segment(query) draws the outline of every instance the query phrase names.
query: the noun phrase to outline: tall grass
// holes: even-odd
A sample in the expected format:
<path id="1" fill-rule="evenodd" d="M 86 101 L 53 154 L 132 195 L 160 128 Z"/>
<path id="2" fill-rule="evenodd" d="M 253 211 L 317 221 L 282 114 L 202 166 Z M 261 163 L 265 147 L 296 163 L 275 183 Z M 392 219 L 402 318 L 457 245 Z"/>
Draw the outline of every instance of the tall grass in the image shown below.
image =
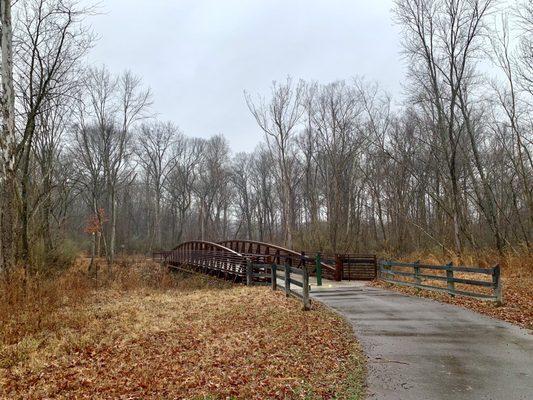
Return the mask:
<path id="1" fill-rule="evenodd" d="M 82 305 L 107 292 L 179 290 L 193 290 L 205 288 L 224 287 L 229 284 L 210 278 L 174 273 L 154 262 L 142 257 L 129 257 L 118 260 L 112 268 L 108 267 L 105 260 L 97 260 L 97 274 L 88 272 L 88 260 L 79 258 L 71 267 L 51 273 L 39 273 L 29 274 L 21 268 L 12 272 L 8 279 L 0 279 L 0 347 L 18 343 L 26 337 L 43 332 L 54 332 L 63 325 L 61 310 L 68 308 L 74 313 Z"/>

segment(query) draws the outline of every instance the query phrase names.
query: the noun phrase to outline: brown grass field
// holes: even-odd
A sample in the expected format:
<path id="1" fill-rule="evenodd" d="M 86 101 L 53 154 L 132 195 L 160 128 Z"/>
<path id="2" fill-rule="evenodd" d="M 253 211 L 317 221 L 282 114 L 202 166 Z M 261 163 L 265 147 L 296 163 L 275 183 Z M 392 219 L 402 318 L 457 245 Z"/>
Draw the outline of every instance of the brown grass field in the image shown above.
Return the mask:
<path id="1" fill-rule="evenodd" d="M 171 273 L 151 261 L 121 261 L 110 277 L 102 271 L 97 283 L 86 275 L 86 266 L 83 262 L 54 278 L 28 280 L 23 286 L 18 275 L 0 288 L 0 398 L 13 399 L 39 399 L 43 398 L 84 399 L 349 399 L 360 398 L 364 384 L 364 359 L 348 324 L 340 317 L 315 303 L 311 311 L 304 312 L 299 302 L 267 288 L 235 285 L 212 278 Z"/>
<path id="2" fill-rule="evenodd" d="M 455 265 L 490 267 L 497 263 L 501 264 L 504 305 L 497 306 L 492 302 L 458 296 L 452 297 L 446 294 L 391 284 L 380 281 L 373 281 L 373 285 L 397 291 L 411 295 L 430 298 L 443 302 L 458 305 L 495 318 L 507 321 L 528 329 L 533 329 L 533 254 L 508 253 L 502 261 L 494 252 L 487 251 L 477 255 L 466 255 L 460 260 L 456 259 L 452 260 L 448 258 L 427 253 L 417 253 L 398 259 L 399 261 L 412 262 L 416 259 L 425 264 L 441 265 L 453 261 Z M 489 293 L 486 288 L 463 285 L 457 285 L 457 289 L 483 293 Z M 457 277 L 465 278 L 480 279 L 480 274 L 456 274 Z M 446 286 L 446 282 L 438 281 L 426 281 L 423 283 L 438 286 Z M 438 275 L 438 271 L 431 271 L 430 274 Z M 484 279 L 490 281 L 490 276 Z"/>

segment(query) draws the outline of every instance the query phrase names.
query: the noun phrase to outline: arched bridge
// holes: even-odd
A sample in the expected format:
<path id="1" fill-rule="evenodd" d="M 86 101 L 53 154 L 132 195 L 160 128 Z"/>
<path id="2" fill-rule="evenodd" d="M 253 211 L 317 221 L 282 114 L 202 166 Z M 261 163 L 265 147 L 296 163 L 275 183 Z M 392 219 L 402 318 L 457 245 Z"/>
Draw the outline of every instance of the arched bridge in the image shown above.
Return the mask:
<path id="1" fill-rule="evenodd" d="M 154 253 L 154 258 L 159 258 L 163 260 L 171 267 L 185 267 L 208 273 L 218 273 L 223 274 L 226 279 L 231 278 L 237 278 L 245 276 L 245 270 L 248 259 L 245 256 L 222 245 L 217 243 L 205 241 L 191 241 L 182 243 L 172 250 L 168 251 Z"/>
<path id="2" fill-rule="evenodd" d="M 352 279 L 371 279 L 375 277 L 376 265 L 375 255 L 367 256 L 341 255 L 337 254 L 331 257 L 324 257 L 318 253 L 308 254 L 304 252 L 298 252 L 273 244 L 248 240 L 225 240 L 217 243 L 205 241 L 190 241 L 182 243 L 172 250 L 154 253 L 154 257 L 166 262 L 169 266 L 173 267 L 193 269 L 201 272 L 219 275 L 227 279 L 240 280 L 246 278 L 246 269 L 247 263 L 252 263 L 256 266 L 263 264 L 267 266 L 272 264 L 285 265 L 297 268 L 305 267 L 313 276 L 317 271 L 317 266 L 324 278 L 333 280 Z M 358 266 L 358 275 L 353 273 L 353 266 Z"/>

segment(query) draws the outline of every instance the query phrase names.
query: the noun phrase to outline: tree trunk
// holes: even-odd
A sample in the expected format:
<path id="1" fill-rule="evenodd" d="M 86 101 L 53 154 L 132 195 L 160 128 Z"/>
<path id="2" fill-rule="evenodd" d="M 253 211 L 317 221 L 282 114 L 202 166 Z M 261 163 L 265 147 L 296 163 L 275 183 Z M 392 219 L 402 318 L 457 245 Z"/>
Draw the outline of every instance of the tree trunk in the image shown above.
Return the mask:
<path id="1" fill-rule="evenodd" d="M 2 135 L 0 139 L 1 164 L 1 173 L 0 182 L 2 186 L 0 226 L 1 224 L 1 251 L 0 270 L 10 271 L 15 266 L 15 192 L 16 188 L 15 183 L 15 119 L 13 69 L 11 0 L 1 0 L 0 6 L 1 22 L 1 49 L 2 53 L 1 70 L 3 96 L 2 101 L 2 116 L 3 120 Z"/>
<path id="2" fill-rule="evenodd" d="M 290 185 L 288 181 L 289 177 L 284 164 L 283 167 L 283 183 L 282 181 L 283 189 L 283 195 L 284 199 L 283 204 L 284 213 L 285 237 L 285 246 L 290 249 L 292 248 L 292 219 L 291 200 L 291 196 Z M 282 162 L 285 164 L 285 161 Z"/>
<path id="3" fill-rule="evenodd" d="M 109 264 L 113 266 L 115 254 L 116 230 L 116 198 L 115 189 L 113 188 L 111 192 L 110 200 L 111 222 L 110 232 L 109 255 Z"/>
<path id="4" fill-rule="evenodd" d="M 161 191 L 159 187 L 156 191 L 156 196 L 155 219 L 155 227 L 154 225 L 155 233 L 155 240 L 157 249 L 160 250 L 162 249 L 162 241 L 161 218 Z"/>
<path id="5" fill-rule="evenodd" d="M 43 227 L 42 225 L 43 233 L 44 245 L 46 254 L 50 254 L 53 250 L 54 245 L 53 242 L 50 224 L 50 218 L 51 214 L 52 206 L 50 195 L 47 195 L 43 202 L 42 211 Z M 49 194 L 51 191 L 51 185 L 49 177 L 47 173 L 44 180 L 43 187 L 44 192 Z"/>

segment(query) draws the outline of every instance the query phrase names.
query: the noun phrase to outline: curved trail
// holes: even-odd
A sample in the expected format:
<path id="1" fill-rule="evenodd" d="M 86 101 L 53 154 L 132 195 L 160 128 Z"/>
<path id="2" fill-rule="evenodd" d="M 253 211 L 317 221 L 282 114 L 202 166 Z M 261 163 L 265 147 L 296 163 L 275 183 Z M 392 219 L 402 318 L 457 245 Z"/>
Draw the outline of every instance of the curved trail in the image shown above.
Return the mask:
<path id="1" fill-rule="evenodd" d="M 513 400 L 533 398 L 533 336 L 525 330 L 505 322 L 493 319 L 462 308 L 427 299 L 407 296 L 398 293 L 357 284 L 357 286 L 326 288 L 313 287 L 311 293 L 313 297 L 341 313 L 350 321 L 368 359 L 368 399 L 400 399 L 405 400 L 470 399 Z"/>

